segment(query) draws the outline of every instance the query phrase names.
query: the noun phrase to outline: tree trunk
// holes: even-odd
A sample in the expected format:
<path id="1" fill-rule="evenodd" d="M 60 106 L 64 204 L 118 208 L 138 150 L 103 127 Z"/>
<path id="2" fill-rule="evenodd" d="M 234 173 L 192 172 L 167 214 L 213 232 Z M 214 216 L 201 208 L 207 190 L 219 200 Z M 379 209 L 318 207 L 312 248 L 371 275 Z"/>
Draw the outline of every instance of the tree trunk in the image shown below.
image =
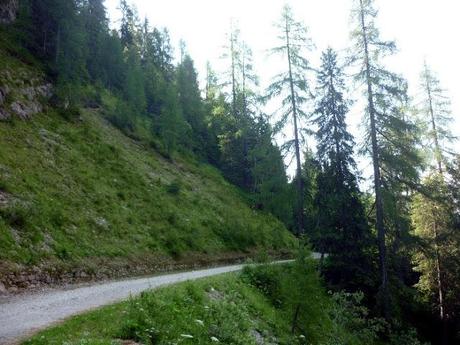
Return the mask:
<path id="1" fill-rule="evenodd" d="M 442 344 L 447 344 L 447 325 L 445 312 L 444 295 L 444 288 L 442 270 L 442 264 L 438 241 L 439 243 L 438 234 L 438 225 L 436 220 L 436 216 L 434 213 L 433 217 L 435 220 L 433 224 L 435 254 L 436 277 L 438 294 L 439 314 L 442 326 Z M 427 66 L 425 63 L 425 74 L 426 90 L 428 98 L 430 118 L 433 132 L 433 136 L 435 148 L 435 156 L 438 171 L 443 179 L 443 174 L 442 159 L 436 122 L 434 112 L 431 84 L 429 78 L 429 71 Z"/>
<path id="2" fill-rule="evenodd" d="M 236 100 L 237 95 L 236 86 L 236 73 L 235 68 L 236 70 L 235 63 L 236 63 L 235 58 L 235 50 L 234 41 L 235 39 L 233 26 L 232 24 L 231 31 L 231 40 L 230 44 L 231 54 L 231 59 L 232 89 L 232 105 L 233 115 L 237 117 Z"/>
<path id="3" fill-rule="evenodd" d="M 59 23 L 58 26 L 56 38 L 56 44 L 55 59 L 55 63 L 56 65 L 59 61 L 60 47 L 60 43 L 61 37 L 60 39 L 61 34 L 61 30 L 60 25 Z"/>
<path id="4" fill-rule="evenodd" d="M 297 326 L 298 315 L 300 310 L 300 304 L 297 304 L 294 314 L 291 327 L 291 332 L 293 335 Z"/>
<path id="5" fill-rule="evenodd" d="M 243 45 L 242 62 L 241 68 L 242 70 L 242 107 L 241 120 L 243 124 L 243 128 L 246 128 L 246 121 L 248 117 L 248 110 L 246 100 L 246 75 L 245 56 L 244 47 Z M 248 158 L 249 148 L 248 141 L 245 133 L 242 138 L 243 154 L 245 159 L 248 163 L 247 166 L 249 166 Z M 249 190 L 251 185 L 251 177 L 249 172 L 245 170 L 244 177 L 244 183 L 245 187 Z"/>
<path id="6" fill-rule="evenodd" d="M 434 241 L 435 253 L 436 279 L 438 292 L 439 314 L 442 326 L 442 344 L 445 345 L 447 344 L 447 324 L 444 299 L 444 288 L 442 270 L 441 255 L 439 249 L 438 240 L 438 225 L 436 220 L 436 216 L 434 213 L 434 218 L 435 220 L 433 224 Z"/>
<path id="7" fill-rule="evenodd" d="M 292 66 L 290 48 L 291 50 L 290 43 L 289 29 L 287 19 L 286 22 L 285 32 L 286 36 L 286 44 L 288 61 L 289 73 L 289 79 L 291 96 L 292 102 L 292 112 L 294 128 L 294 138 L 295 150 L 296 162 L 297 170 L 296 168 L 297 190 L 297 234 L 300 235 L 304 233 L 304 217 L 303 213 L 304 203 L 304 189 L 302 176 L 301 163 L 300 146 L 298 128 L 298 117 L 294 86 L 292 71 Z"/>
<path id="8" fill-rule="evenodd" d="M 390 305 L 388 286 L 388 279 L 385 236 L 383 200 L 382 199 L 380 167 L 376 125 L 374 99 L 371 78 L 368 42 L 365 22 L 363 0 L 360 0 L 361 12 L 361 27 L 363 38 L 365 54 L 365 64 L 367 84 L 368 100 L 369 112 L 371 131 L 372 156 L 373 164 L 374 182 L 376 213 L 376 223 L 378 243 L 379 253 L 379 262 L 381 279 L 380 294 L 384 318 L 390 320 Z"/>

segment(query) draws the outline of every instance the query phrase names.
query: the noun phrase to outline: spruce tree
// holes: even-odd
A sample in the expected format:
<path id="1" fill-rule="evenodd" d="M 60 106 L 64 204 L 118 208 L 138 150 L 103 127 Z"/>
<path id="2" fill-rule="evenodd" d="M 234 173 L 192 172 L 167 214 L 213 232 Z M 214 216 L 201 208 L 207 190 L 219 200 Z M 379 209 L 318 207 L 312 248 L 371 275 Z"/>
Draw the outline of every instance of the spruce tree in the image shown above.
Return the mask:
<path id="1" fill-rule="evenodd" d="M 204 107 L 201 98 L 198 83 L 198 76 L 193 61 L 189 55 L 184 50 L 182 60 L 177 69 L 176 75 L 180 106 L 185 120 L 187 121 L 189 129 L 187 135 L 190 142 L 188 147 L 198 155 L 196 156 L 206 157 L 207 144 L 211 144 L 208 141 L 208 135 L 204 115 Z"/>
<path id="2" fill-rule="evenodd" d="M 126 0 L 120 0 L 119 10 L 120 10 L 122 15 L 120 29 L 120 37 L 124 48 L 129 47 L 136 44 L 137 28 L 137 20 L 136 13 L 134 8 L 130 6 Z"/>
<path id="3" fill-rule="evenodd" d="M 414 254 L 415 268 L 421 275 L 417 287 L 437 311 L 443 327 L 443 344 L 448 344 L 448 333 L 449 319 L 456 313 L 460 311 L 460 288 L 458 284 L 460 277 L 460 263 L 458 259 L 460 252 L 460 241 L 459 228 L 456 224 L 455 200 L 451 192 L 456 188 L 445 183 L 445 173 L 433 172 L 424 181 L 425 192 L 416 194 L 412 207 L 412 217 L 415 233 L 423 244 Z"/>
<path id="4" fill-rule="evenodd" d="M 253 140 L 248 153 L 250 168 L 253 184 L 251 191 L 253 196 L 255 208 L 265 210 L 270 212 L 284 222 L 287 226 L 291 226 L 292 212 L 289 202 L 290 197 L 289 192 L 288 183 L 283 160 L 280 150 L 273 142 L 273 131 L 266 117 L 261 113 L 251 125 L 251 132 Z"/>
<path id="5" fill-rule="evenodd" d="M 104 78 L 103 74 L 105 62 L 102 58 L 104 46 L 104 40 L 107 39 L 109 29 L 108 28 L 108 20 L 103 0 L 87 0 L 82 9 L 82 13 L 85 27 L 87 48 L 87 68 L 89 73 L 93 80 L 99 79 L 100 80 Z"/>
<path id="6" fill-rule="evenodd" d="M 317 75 L 316 101 L 316 108 L 313 122 L 319 126 L 316 133 L 317 145 L 317 156 L 320 163 L 320 171 L 317 177 L 317 190 L 315 201 L 317 212 L 316 230 L 313 239 L 318 249 L 323 253 L 330 253 L 329 266 L 322 268 L 329 282 L 344 288 L 362 289 L 369 286 L 369 272 L 372 267 L 367 256 L 371 242 L 370 230 L 367 223 L 360 197 L 357 180 L 355 176 L 356 164 L 353 158 L 353 151 L 354 141 L 346 126 L 346 116 L 349 110 L 350 102 L 344 98 L 345 86 L 344 73 L 337 60 L 337 54 L 330 48 L 322 54 L 321 65 Z"/>

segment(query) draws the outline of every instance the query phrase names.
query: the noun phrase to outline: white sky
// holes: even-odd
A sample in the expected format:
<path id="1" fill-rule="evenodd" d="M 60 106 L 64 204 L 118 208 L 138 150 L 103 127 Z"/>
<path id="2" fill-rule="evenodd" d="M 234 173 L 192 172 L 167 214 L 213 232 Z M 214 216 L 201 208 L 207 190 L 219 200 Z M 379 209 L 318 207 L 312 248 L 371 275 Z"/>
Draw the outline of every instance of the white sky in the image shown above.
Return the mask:
<path id="1" fill-rule="evenodd" d="M 267 59 L 266 50 L 275 45 L 276 32 L 271 25 L 279 18 L 281 9 L 286 0 L 176 0 L 154 1 L 130 0 L 138 9 L 140 18 L 147 16 L 152 26 L 167 27 L 170 32 L 173 44 L 184 38 L 202 80 L 207 59 L 214 66 L 219 67 L 219 60 L 232 17 L 238 21 L 242 36 L 253 50 L 256 72 L 260 75 L 262 87 L 279 71 L 278 61 Z M 387 63 L 393 71 L 401 73 L 409 80 L 411 94 L 415 95 L 418 85 L 418 77 L 425 58 L 432 69 L 437 72 L 443 86 L 447 89 L 452 100 L 452 111 L 456 121 L 452 129 L 455 135 L 460 136 L 460 47 L 459 43 L 460 27 L 460 0 L 377 0 L 377 5 L 380 11 L 378 23 L 383 39 L 395 39 L 400 52 Z M 311 55 L 312 62 L 317 62 L 322 50 L 329 46 L 341 51 L 349 46 L 350 16 L 351 0 L 292 0 L 287 1 L 292 7 L 297 18 L 303 21 L 309 27 L 311 36 L 317 48 Z M 357 127 L 361 120 L 360 109 L 354 109 L 349 116 L 350 127 L 357 138 L 361 137 Z M 105 0 L 111 20 L 116 20 L 119 0 Z M 351 95 L 357 99 L 361 95 Z M 458 142 L 456 151 L 460 151 Z"/>

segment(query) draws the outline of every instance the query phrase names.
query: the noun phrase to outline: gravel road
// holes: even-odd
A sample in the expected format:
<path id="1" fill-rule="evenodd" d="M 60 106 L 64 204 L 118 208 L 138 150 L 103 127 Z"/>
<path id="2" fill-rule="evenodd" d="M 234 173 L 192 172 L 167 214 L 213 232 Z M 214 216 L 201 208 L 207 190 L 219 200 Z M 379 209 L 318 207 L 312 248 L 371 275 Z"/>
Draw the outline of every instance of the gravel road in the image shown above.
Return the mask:
<path id="1" fill-rule="evenodd" d="M 127 298 L 131 295 L 135 295 L 145 290 L 175 283 L 241 270 L 244 265 L 227 266 L 144 278 L 104 283 L 63 290 L 52 290 L 36 293 L 12 296 L 0 301 L 0 344 L 14 344 L 30 334 L 73 315 L 98 307 L 116 302 Z"/>

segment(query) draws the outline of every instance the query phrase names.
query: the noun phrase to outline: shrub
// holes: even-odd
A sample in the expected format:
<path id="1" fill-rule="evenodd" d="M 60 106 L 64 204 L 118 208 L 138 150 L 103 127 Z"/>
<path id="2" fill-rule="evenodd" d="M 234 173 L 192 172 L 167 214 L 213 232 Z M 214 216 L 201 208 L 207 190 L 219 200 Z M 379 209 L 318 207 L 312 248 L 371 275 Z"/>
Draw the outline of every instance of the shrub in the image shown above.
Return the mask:
<path id="1" fill-rule="evenodd" d="M 3 218 L 6 223 L 11 226 L 17 228 L 24 228 L 27 224 L 28 220 L 31 216 L 32 210 L 24 205 L 19 203 L 14 203 L 0 209 L 0 217 Z"/>
<path id="2" fill-rule="evenodd" d="M 130 106 L 125 103 L 126 102 L 121 101 L 117 101 L 115 107 L 105 110 L 105 115 L 108 120 L 117 128 L 123 132 L 123 133 L 128 134 L 132 133 L 135 129 L 135 125 L 133 120 L 134 118 L 134 113 Z"/>
<path id="3" fill-rule="evenodd" d="M 265 265 L 258 266 L 245 266 L 242 272 L 242 279 L 247 283 L 255 287 L 259 290 L 266 296 L 267 296 L 274 305 L 280 307 L 282 303 L 283 298 L 282 294 L 281 285 L 282 275 L 281 266 Z"/>
<path id="4" fill-rule="evenodd" d="M 177 195 L 180 193 L 182 186 L 182 181 L 178 179 L 175 180 L 169 184 L 168 184 L 166 188 L 167 192 L 173 195 Z"/>

